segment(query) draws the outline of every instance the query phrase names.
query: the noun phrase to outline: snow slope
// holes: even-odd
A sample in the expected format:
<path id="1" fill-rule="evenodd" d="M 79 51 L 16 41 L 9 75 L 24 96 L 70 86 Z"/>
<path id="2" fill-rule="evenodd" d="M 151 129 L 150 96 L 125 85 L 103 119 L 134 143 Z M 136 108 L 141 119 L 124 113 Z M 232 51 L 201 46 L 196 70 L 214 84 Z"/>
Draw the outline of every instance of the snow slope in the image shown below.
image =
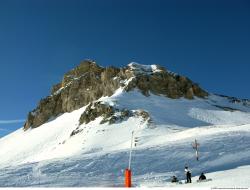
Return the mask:
<path id="1" fill-rule="evenodd" d="M 211 95 L 206 99 L 200 99 L 188 100 L 183 98 L 175 100 L 151 94 L 148 98 L 138 91 L 124 92 L 120 89 L 111 97 L 102 97 L 99 101 L 109 104 L 121 109 L 126 108 L 130 110 L 145 110 L 150 113 L 153 123 L 149 123 L 138 116 L 131 117 L 122 122 L 110 125 L 106 124 L 99 125 L 102 118 L 98 118 L 90 123 L 78 126 L 78 121 L 85 107 L 70 113 L 66 113 L 48 122 L 42 126 L 25 132 L 20 129 L 9 135 L 0 139 L 0 186 L 81 186 L 123 186 L 123 173 L 128 164 L 128 154 L 132 130 L 139 139 L 139 143 L 134 149 L 132 162 L 134 186 L 172 186 L 168 181 L 172 175 L 177 175 L 180 179 L 184 179 L 183 168 L 187 163 L 192 170 L 193 176 L 198 176 L 202 171 L 213 177 L 221 175 L 224 181 L 207 182 L 204 186 L 225 185 L 232 185 L 236 183 L 228 176 L 232 172 L 239 172 L 231 169 L 241 166 L 250 165 L 250 107 L 240 102 L 232 103 L 225 97 Z M 191 144 L 196 138 L 200 144 L 200 161 L 196 162 Z M 83 131 L 73 136 L 69 134 L 78 127 Z M 250 180 L 243 184 L 250 187 Z M 248 166 L 242 168 L 250 168 Z"/>
<path id="2" fill-rule="evenodd" d="M 196 187 L 209 187 L 213 188 L 230 189 L 234 188 L 243 189 L 248 189 L 249 187 L 249 180 L 250 170 L 250 166 L 242 166 L 233 169 L 208 173 L 206 175 L 207 179 L 209 179 L 208 181 L 200 182 L 198 182 L 199 176 L 197 176 L 193 177 L 192 182 L 191 184 L 185 184 L 184 180 L 181 181 L 181 185 L 180 183 L 173 183 L 162 181 L 156 181 L 156 180 L 152 182 L 145 182 L 141 184 L 140 183 L 140 187 L 189 187 L 187 188 Z"/>

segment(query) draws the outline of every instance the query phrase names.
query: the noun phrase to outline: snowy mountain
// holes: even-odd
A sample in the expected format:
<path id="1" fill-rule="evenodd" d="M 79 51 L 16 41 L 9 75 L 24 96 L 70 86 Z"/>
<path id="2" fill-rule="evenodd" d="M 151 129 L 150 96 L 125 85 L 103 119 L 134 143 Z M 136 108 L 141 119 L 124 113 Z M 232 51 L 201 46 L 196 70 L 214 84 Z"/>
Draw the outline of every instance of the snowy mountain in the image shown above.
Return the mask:
<path id="1" fill-rule="evenodd" d="M 123 186 L 124 177 L 124 171 L 128 166 L 128 161 L 132 130 L 138 140 L 137 146 L 133 145 L 132 160 L 133 186 L 148 186 L 152 187 L 163 186 L 179 186 L 169 182 L 172 175 L 176 175 L 179 179 L 184 180 L 184 166 L 187 165 L 191 168 L 193 176 L 197 176 L 203 171 L 213 181 L 204 183 L 183 184 L 188 187 L 193 186 L 219 187 L 224 186 L 250 187 L 250 182 L 247 178 L 250 174 L 250 101 L 208 93 L 191 80 L 156 65 L 141 65 L 133 62 L 124 68 L 109 67 L 105 68 L 98 66 L 95 62 L 88 60 L 66 74 L 61 82 L 53 87 L 51 95 L 40 101 L 37 108 L 30 112 L 24 127 L 0 139 L 0 186 L 40 186 L 44 187 L 113 186 Z M 199 150 L 199 162 L 195 157 L 195 152 L 191 145 L 196 139 L 200 145 Z M 242 172 L 246 178 L 240 177 Z"/>

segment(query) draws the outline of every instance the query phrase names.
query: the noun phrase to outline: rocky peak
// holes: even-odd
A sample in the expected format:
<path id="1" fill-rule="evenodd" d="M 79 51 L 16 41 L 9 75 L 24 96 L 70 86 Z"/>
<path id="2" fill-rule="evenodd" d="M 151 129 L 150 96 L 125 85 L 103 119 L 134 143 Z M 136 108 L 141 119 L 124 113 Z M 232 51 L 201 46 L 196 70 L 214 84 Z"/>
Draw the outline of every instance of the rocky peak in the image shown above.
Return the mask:
<path id="1" fill-rule="evenodd" d="M 59 90 L 59 89 L 64 88 L 71 84 L 74 80 L 78 80 L 79 78 L 84 76 L 86 74 L 91 73 L 94 75 L 100 76 L 101 73 L 104 69 L 95 63 L 95 61 L 89 60 L 84 60 L 75 68 L 66 73 L 63 77 L 62 81 L 58 84 L 52 87 L 51 94 L 53 94 Z"/>
<path id="2" fill-rule="evenodd" d="M 125 91 L 129 91 L 135 89 L 139 89 L 145 96 L 149 96 L 152 93 L 158 95 L 164 95 L 170 98 L 178 98 L 183 97 L 191 99 L 195 96 L 203 98 L 209 94 L 200 88 L 197 84 L 193 83 L 190 79 L 173 73 L 158 65 L 143 65 L 136 63 L 131 63 L 125 68 L 108 67 L 104 68 L 98 65 L 94 61 L 86 60 L 81 62 L 78 66 L 65 74 L 61 82 L 52 87 L 51 95 L 43 99 L 39 102 L 38 107 L 28 114 L 27 120 L 24 126 L 25 131 L 26 129 L 38 127 L 46 122 L 50 119 L 59 115 L 60 114 L 73 111 L 87 105 L 92 102 L 97 100 L 102 97 L 113 95 L 117 89 L 121 88 Z M 99 113 L 96 115 L 102 115 L 102 111 L 107 109 L 98 109 L 96 113 Z"/>
<path id="3" fill-rule="evenodd" d="M 70 71 L 64 75 L 62 82 L 62 85 L 65 86 L 70 82 L 72 82 L 72 80 L 75 80 L 83 76 L 84 74 L 89 73 L 94 73 L 96 75 L 100 75 L 101 73 L 104 69 L 96 64 L 94 61 L 88 60 L 84 60 L 86 61 L 83 61 L 75 68 Z"/>
<path id="4" fill-rule="evenodd" d="M 150 74 L 158 72 L 164 72 L 166 71 L 165 68 L 161 67 L 158 65 L 144 65 L 136 63 L 137 62 L 133 62 L 129 64 L 128 65 L 129 70 L 135 74 L 135 75 L 142 74 Z"/>

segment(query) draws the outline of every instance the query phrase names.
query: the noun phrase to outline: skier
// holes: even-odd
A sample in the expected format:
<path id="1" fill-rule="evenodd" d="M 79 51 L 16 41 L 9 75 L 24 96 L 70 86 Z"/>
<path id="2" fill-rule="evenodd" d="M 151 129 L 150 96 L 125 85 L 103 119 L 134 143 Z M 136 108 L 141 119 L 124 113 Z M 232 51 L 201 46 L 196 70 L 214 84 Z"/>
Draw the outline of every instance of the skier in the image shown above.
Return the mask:
<path id="1" fill-rule="evenodd" d="M 199 178 L 199 181 L 206 180 L 206 177 L 203 172 L 202 172 Z"/>
<path id="2" fill-rule="evenodd" d="M 191 178 L 191 172 L 186 165 L 185 169 L 186 179 L 187 179 L 186 183 L 192 183 Z"/>
<path id="3" fill-rule="evenodd" d="M 176 176 L 172 176 L 172 178 L 171 182 L 173 183 L 177 183 L 179 181 Z"/>

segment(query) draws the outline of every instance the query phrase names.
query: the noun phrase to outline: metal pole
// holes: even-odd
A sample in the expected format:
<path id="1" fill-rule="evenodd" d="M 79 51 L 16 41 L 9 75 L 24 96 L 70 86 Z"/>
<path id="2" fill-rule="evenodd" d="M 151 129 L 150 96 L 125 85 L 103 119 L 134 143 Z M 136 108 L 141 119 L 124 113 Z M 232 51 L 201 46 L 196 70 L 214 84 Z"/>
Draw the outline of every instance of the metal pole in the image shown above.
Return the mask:
<path id="1" fill-rule="evenodd" d="M 196 156 L 197 162 L 199 159 L 198 154 L 198 150 L 196 150 Z"/>
<path id="2" fill-rule="evenodd" d="M 198 143 L 196 139 L 195 140 L 195 144 L 196 152 L 196 156 L 197 162 L 199 160 L 198 153 Z"/>
<path id="3" fill-rule="evenodd" d="M 132 153 L 133 139 L 134 131 L 132 131 L 131 142 L 130 152 L 129 159 L 129 166 L 128 168 L 130 171 L 131 167 L 131 161 Z"/>

